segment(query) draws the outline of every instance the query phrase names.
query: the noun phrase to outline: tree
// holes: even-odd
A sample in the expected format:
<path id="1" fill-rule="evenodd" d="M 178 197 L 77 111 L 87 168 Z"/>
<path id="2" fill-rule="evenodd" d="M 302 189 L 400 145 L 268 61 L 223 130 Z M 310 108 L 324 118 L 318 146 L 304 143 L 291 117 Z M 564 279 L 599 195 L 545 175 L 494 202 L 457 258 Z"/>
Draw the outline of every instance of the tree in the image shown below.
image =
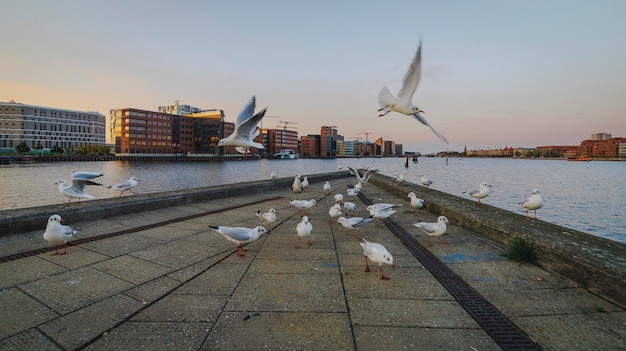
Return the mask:
<path id="1" fill-rule="evenodd" d="M 35 150 L 37 150 L 37 153 L 41 153 L 42 148 L 43 150 L 43 146 L 39 141 L 34 147 Z"/>
<path id="2" fill-rule="evenodd" d="M 24 154 L 29 152 L 30 151 L 30 147 L 23 141 L 15 147 L 17 153 L 20 154 Z"/>
<path id="3" fill-rule="evenodd" d="M 51 148 L 51 152 L 55 154 L 59 154 L 63 153 L 63 149 L 57 144 L 56 144 Z"/>

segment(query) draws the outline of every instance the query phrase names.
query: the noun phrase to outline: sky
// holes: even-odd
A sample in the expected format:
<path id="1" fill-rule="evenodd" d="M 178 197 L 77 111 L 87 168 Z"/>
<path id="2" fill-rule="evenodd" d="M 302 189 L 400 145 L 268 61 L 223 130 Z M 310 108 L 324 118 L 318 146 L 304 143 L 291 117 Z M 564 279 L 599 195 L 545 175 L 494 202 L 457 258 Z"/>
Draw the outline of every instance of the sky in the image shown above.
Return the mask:
<path id="1" fill-rule="evenodd" d="M 405 151 L 432 152 L 452 150 L 559 145 L 577 145 L 593 133 L 605 132 L 619 138 L 626 135 L 626 0 L 437 1 L 241 0 L 218 1 L 116 0 L 7 0 L 2 3 L 0 71 L 0 101 L 14 101 L 28 104 L 84 111 L 98 111 L 108 117 L 110 109 L 127 107 L 150 110 L 179 101 L 195 107 L 224 110 L 227 121 L 233 122 L 252 94 L 257 97 L 257 109 L 269 107 L 262 128 L 282 127 L 284 121 L 301 135 L 319 134 L 321 125 L 335 126 L 346 139 L 391 140 L 403 144 Z M 394 113 L 378 118 L 378 94 L 384 85 L 395 95 L 422 38 L 422 77 L 412 102 L 425 111 L 423 116 L 451 142 L 446 145 L 412 117 Z"/>

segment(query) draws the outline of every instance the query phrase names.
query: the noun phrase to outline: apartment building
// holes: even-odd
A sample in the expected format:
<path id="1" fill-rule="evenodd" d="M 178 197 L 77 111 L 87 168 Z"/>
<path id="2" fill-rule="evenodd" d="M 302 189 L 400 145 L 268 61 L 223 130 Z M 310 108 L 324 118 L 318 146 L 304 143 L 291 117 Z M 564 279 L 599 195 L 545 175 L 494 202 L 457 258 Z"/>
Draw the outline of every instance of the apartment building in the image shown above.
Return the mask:
<path id="1" fill-rule="evenodd" d="M 170 154 L 174 153 L 174 145 L 172 134 L 174 123 L 174 119 L 173 115 L 161 112 L 150 111 L 132 108 L 123 108 L 110 110 L 110 119 L 114 133 L 116 153 L 125 154 Z"/>
<path id="2" fill-rule="evenodd" d="M 267 129 L 263 131 L 264 137 L 263 143 L 265 147 L 263 151 L 263 156 L 271 156 L 278 153 L 282 150 L 292 150 L 297 152 L 298 148 L 298 135 L 297 131 L 293 130 L 283 129 Z"/>
<path id="3" fill-rule="evenodd" d="M 105 116 L 97 112 L 90 112 L 32 105 L 12 101 L 8 102 L 0 102 L 0 149 L 11 149 L 23 142 L 31 148 L 50 148 L 57 146 L 65 150 L 71 150 L 81 146 L 94 145 L 104 145 L 106 131 L 105 122 Z"/>

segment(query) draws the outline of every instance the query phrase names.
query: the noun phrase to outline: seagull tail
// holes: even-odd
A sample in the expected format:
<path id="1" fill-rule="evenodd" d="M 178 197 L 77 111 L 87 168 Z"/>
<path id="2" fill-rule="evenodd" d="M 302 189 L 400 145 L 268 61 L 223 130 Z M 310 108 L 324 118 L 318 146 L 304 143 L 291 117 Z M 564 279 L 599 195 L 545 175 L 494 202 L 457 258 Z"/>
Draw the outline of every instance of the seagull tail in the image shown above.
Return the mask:
<path id="1" fill-rule="evenodd" d="M 387 86 L 384 86 L 381 90 L 378 97 L 379 107 L 383 108 L 394 103 L 396 99 L 395 98 L 389 90 Z"/>
<path id="2" fill-rule="evenodd" d="M 208 227 L 214 230 L 214 231 L 218 231 L 219 227 L 217 226 L 213 226 L 209 225 Z"/>

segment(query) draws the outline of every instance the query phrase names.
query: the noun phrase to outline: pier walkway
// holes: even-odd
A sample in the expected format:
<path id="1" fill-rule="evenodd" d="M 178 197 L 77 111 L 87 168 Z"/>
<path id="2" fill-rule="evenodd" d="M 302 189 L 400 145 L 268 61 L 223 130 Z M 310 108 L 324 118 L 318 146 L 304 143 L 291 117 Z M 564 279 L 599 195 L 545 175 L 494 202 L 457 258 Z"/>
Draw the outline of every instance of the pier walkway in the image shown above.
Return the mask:
<path id="1" fill-rule="evenodd" d="M 45 206 L 45 217 L 58 212 L 79 234 L 64 256 L 51 256 L 51 245 L 41 239 L 46 223 L 41 221 L 40 229 L 0 236 L 0 350 L 445 350 L 626 350 L 626 314 L 623 308 L 593 294 L 576 283 L 533 265 L 516 263 L 501 256 L 504 250 L 485 238 L 460 226 L 451 218 L 445 245 L 434 239 L 432 247 L 425 247 L 426 237 L 413 224 L 419 219 L 433 223 L 437 215 L 424 211 L 416 218 L 407 199 L 371 182 L 364 186 L 361 197 L 351 200 L 358 205 L 357 216 L 366 216 L 367 201 L 404 204 L 381 228 L 373 221 L 362 228 L 360 235 L 372 242 L 382 243 L 393 255 L 395 268 L 382 267 L 391 280 L 383 281 L 374 263 L 370 273 L 364 272 L 365 264 L 358 233 L 346 233 L 341 226 L 329 223 L 328 209 L 334 203 L 333 194 L 341 192 L 347 200 L 346 189 L 355 177 L 339 177 L 330 180 L 334 190 L 329 194 L 322 193 L 323 178 L 308 177 L 314 180 L 306 193 L 293 195 L 287 178 L 263 192 L 250 192 L 244 186 L 237 196 L 209 196 L 203 200 L 166 207 L 161 205 L 145 210 L 88 219 L 60 206 Z M 237 256 L 235 245 L 207 227 L 213 225 L 254 227 L 260 224 L 256 210 L 278 209 L 278 220 L 270 227 L 271 233 L 246 246 L 245 258 Z M 317 199 L 318 206 L 306 211 L 314 227 L 311 246 L 298 247 L 295 228 L 301 217 L 289 203 L 289 199 Z M 80 210 L 120 200 L 121 205 L 156 197 L 148 194 L 115 199 L 87 201 Z M 450 289 L 446 279 L 457 274 L 462 290 Z M 472 312 L 472 301 L 478 305 L 479 313 Z M 481 317 L 479 312 L 491 310 L 489 315 Z M 411 236 L 400 240 L 398 233 Z M 491 327 L 484 319 L 493 319 Z"/>

